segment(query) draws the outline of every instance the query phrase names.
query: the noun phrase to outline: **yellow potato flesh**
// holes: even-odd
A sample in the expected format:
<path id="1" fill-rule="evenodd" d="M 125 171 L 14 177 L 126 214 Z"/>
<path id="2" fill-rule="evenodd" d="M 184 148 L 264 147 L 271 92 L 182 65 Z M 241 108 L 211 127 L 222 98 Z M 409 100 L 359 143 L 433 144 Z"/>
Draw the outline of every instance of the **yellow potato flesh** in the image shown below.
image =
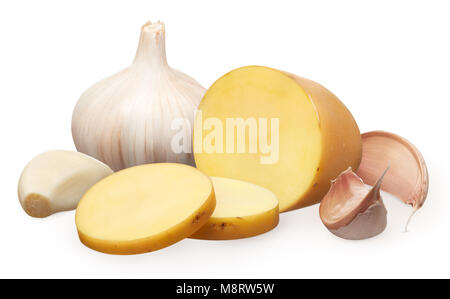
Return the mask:
<path id="1" fill-rule="evenodd" d="M 216 198 L 216 207 L 212 215 L 203 227 L 191 236 L 193 238 L 215 240 L 225 240 L 249 237 L 261 234 L 270 230 L 277 226 L 279 220 L 278 201 L 275 195 L 268 190 L 259 186 L 249 183 L 232 179 L 224 178 L 212 177 Z"/>
<path id="2" fill-rule="evenodd" d="M 131 254 L 142 253 L 161 249 L 189 236 L 202 226 L 213 212 L 215 205 L 215 198 L 211 180 L 201 172 L 192 167 L 180 164 L 163 163 L 138 166 L 120 171 L 102 180 L 92 187 L 82 198 L 77 208 L 76 215 L 76 223 L 80 239 L 86 246 L 102 252 L 116 254 Z"/>
<path id="3" fill-rule="evenodd" d="M 350 166 L 355 170 L 360 163 L 362 147 L 360 133 L 357 125 L 347 108 L 328 90 L 315 82 L 287 73 L 269 68 L 256 66 L 250 66 L 237 69 L 223 76 L 212 85 L 206 93 L 199 107 L 201 114 L 197 114 L 194 133 L 194 145 L 201 144 L 203 148 L 194 147 L 196 166 L 210 176 L 226 177 L 251 182 L 271 190 L 277 196 L 281 212 L 303 207 L 320 202 L 330 187 L 330 181 Z M 279 160 L 272 164 L 261 164 L 261 157 L 268 156 L 259 147 L 256 153 L 227 152 L 225 143 L 223 152 L 209 152 L 204 150 L 204 136 L 210 132 L 204 128 L 204 121 L 211 118 L 217 118 L 225 125 L 228 118 L 236 119 L 263 118 L 269 120 L 275 118 L 279 118 Z M 268 140 L 274 140 L 270 128 L 267 133 Z M 238 142 L 236 133 L 234 143 Z M 248 133 L 245 137 L 248 143 Z M 259 138 L 262 134 L 258 130 Z"/>

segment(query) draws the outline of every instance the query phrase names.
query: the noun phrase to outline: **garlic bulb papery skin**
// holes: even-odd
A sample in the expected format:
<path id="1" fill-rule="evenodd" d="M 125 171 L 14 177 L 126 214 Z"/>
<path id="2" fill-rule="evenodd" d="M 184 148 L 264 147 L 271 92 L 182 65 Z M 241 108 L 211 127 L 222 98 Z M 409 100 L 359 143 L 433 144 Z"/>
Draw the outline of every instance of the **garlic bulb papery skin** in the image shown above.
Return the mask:
<path id="1" fill-rule="evenodd" d="M 149 22 L 142 27 L 139 44 L 136 56 L 131 66 L 110 77 L 100 81 L 83 93 L 74 110 L 72 120 L 72 133 L 75 145 L 78 151 L 89 155 L 107 164 L 115 171 L 137 165 L 158 162 L 175 162 L 194 165 L 192 150 L 192 135 L 194 115 L 197 107 L 206 91 L 202 86 L 189 76 L 168 66 L 165 51 L 165 26 L 160 22 L 153 24 Z"/>
<path id="2" fill-rule="evenodd" d="M 387 211 L 380 195 L 380 188 L 382 180 L 388 169 L 387 168 L 370 191 L 361 179 L 349 168 L 343 172 L 333 181 L 330 189 L 321 202 L 320 207 L 320 216 L 322 221 L 329 231 L 339 237 L 350 240 L 360 240 L 369 238 L 377 235 L 384 231 L 387 224 Z"/>

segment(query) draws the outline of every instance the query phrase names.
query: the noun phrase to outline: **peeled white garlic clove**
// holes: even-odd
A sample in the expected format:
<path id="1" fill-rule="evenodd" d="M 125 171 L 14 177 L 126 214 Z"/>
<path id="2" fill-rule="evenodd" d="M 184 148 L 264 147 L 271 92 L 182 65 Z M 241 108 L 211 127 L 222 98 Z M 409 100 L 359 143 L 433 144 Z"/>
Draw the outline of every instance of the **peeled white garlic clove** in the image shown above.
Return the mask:
<path id="1" fill-rule="evenodd" d="M 361 179 L 349 168 L 343 172 L 333 181 L 329 191 L 322 200 L 320 204 L 320 217 L 325 226 L 335 235 L 345 239 L 354 240 L 359 240 L 369 238 L 377 235 L 384 231 L 387 223 L 387 211 L 380 195 L 380 188 L 381 182 L 387 170 L 385 170 L 372 189 L 369 190 Z"/>
<path id="2" fill-rule="evenodd" d="M 405 203 L 413 206 L 413 211 L 407 222 L 405 229 L 406 230 L 411 218 L 418 209 L 422 207 L 427 196 L 429 181 L 427 168 L 424 160 L 421 154 L 416 147 L 404 138 L 388 132 L 380 131 L 375 131 L 362 134 L 363 148 L 362 161 L 356 173 L 368 184 L 372 186 L 385 168 L 389 166 L 390 170 L 382 184 L 381 189 L 398 197 Z"/>
<path id="3" fill-rule="evenodd" d="M 72 134 L 77 150 L 96 158 L 109 165 L 112 169 L 117 170 L 136 165 L 154 162 L 176 162 L 194 165 L 191 140 L 193 128 L 194 113 L 205 91 L 195 80 L 183 73 L 169 67 L 166 60 L 165 43 L 165 29 L 164 24 L 159 22 L 154 24 L 148 22 L 142 27 L 139 45 L 136 56 L 131 66 L 110 77 L 99 82 L 87 90 L 80 98 L 74 110 L 72 120 Z"/>
<path id="4" fill-rule="evenodd" d="M 31 216 L 40 218 L 45 217 L 57 212 L 71 210 L 76 208 L 79 201 L 86 191 L 97 182 L 107 176 L 113 173 L 109 167 L 101 162 L 84 154 L 72 151 L 56 150 L 43 153 L 37 156 L 30 161 L 24 169 L 19 180 L 18 191 L 19 200 L 25 212 Z"/>

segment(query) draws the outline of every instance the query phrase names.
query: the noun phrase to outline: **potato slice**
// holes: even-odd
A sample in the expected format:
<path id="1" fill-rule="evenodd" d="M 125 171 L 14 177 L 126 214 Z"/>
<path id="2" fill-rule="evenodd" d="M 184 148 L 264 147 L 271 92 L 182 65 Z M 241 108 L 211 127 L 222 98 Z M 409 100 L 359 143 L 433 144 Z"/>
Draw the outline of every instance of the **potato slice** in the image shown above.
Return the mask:
<path id="1" fill-rule="evenodd" d="M 357 125 L 350 112 L 336 96 L 318 83 L 284 72 L 265 67 L 249 66 L 234 70 L 220 78 L 209 88 L 201 102 L 195 121 L 194 140 L 195 161 L 198 168 L 211 176 L 226 177 L 251 182 L 273 191 L 279 200 L 280 211 L 286 211 L 318 203 L 329 189 L 331 180 L 350 166 L 356 170 L 361 160 L 362 147 L 360 133 Z M 228 125 L 234 123 L 233 130 L 228 130 Z M 258 141 L 257 145 L 252 145 L 249 140 Z M 243 146 L 239 146 L 245 139 L 245 151 Z M 278 131 L 275 125 L 278 118 Z"/>
<path id="2" fill-rule="evenodd" d="M 276 197 L 273 193 L 266 189 L 256 185 L 242 181 L 226 178 L 212 177 L 213 184 L 216 196 L 216 207 L 212 215 L 204 226 L 193 235 L 192 238 L 213 240 L 225 240 L 249 237 L 264 233 L 276 227 L 279 221 L 278 201 Z"/>
<path id="3" fill-rule="evenodd" d="M 157 250 L 175 243 L 189 236 L 202 227 L 213 212 L 215 205 L 215 196 L 210 178 L 195 168 L 181 164 L 166 163 L 137 166 L 120 171 L 106 178 L 95 185 L 83 196 L 77 208 L 76 215 L 76 224 L 81 242 L 92 249 L 106 253 L 115 254 L 138 254 Z"/>

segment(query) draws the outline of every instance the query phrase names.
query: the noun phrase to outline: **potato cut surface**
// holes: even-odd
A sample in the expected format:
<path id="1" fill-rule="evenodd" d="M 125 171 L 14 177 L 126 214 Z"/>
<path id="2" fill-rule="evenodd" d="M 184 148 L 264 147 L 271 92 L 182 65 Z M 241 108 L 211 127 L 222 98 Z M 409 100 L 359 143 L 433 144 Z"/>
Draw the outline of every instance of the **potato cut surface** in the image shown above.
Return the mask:
<path id="1" fill-rule="evenodd" d="M 268 231 L 276 227 L 279 221 L 278 201 L 275 195 L 270 191 L 257 185 L 237 180 L 225 178 L 212 177 L 213 184 L 216 196 L 216 207 L 212 215 L 204 226 L 193 235 L 192 238 L 218 240 L 234 239 L 254 236 Z"/>
<path id="2" fill-rule="evenodd" d="M 169 163 L 161 163 L 138 166 L 122 170 L 106 178 L 95 185 L 85 194 L 78 206 L 76 214 L 76 223 L 80 239 L 86 246 L 99 251 L 116 254 L 131 254 L 149 252 L 168 246 L 189 236 L 205 224 L 215 207 L 215 196 L 210 178 L 194 168 L 186 165 Z"/>
<path id="3" fill-rule="evenodd" d="M 357 125 L 351 114 L 338 98 L 324 87 L 312 81 L 270 68 L 257 66 L 249 66 L 234 70 L 217 80 L 207 91 L 199 107 L 195 122 L 194 139 L 195 160 L 198 168 L 211 176 L 226 177 L 250 182 L 271 190 L 278 198 L 280 211 L 286 211 L 318 203 L 329 189 L 331 180 L 350 166 L 356 169 L 360 163 L 362 150 L 360 133 Z M 223 137 L 221 141 L 217 142 L 219 134 L 210 135 L 220 124 Z M 231 120 L 235 125 L 231 131 L 227 125 Z M 245 139 L 245 150 L 237 148 Z M 251 146 L 256 138 L 257 146 Z M 278 119 L 278 129 L 275 127 Z"/>

